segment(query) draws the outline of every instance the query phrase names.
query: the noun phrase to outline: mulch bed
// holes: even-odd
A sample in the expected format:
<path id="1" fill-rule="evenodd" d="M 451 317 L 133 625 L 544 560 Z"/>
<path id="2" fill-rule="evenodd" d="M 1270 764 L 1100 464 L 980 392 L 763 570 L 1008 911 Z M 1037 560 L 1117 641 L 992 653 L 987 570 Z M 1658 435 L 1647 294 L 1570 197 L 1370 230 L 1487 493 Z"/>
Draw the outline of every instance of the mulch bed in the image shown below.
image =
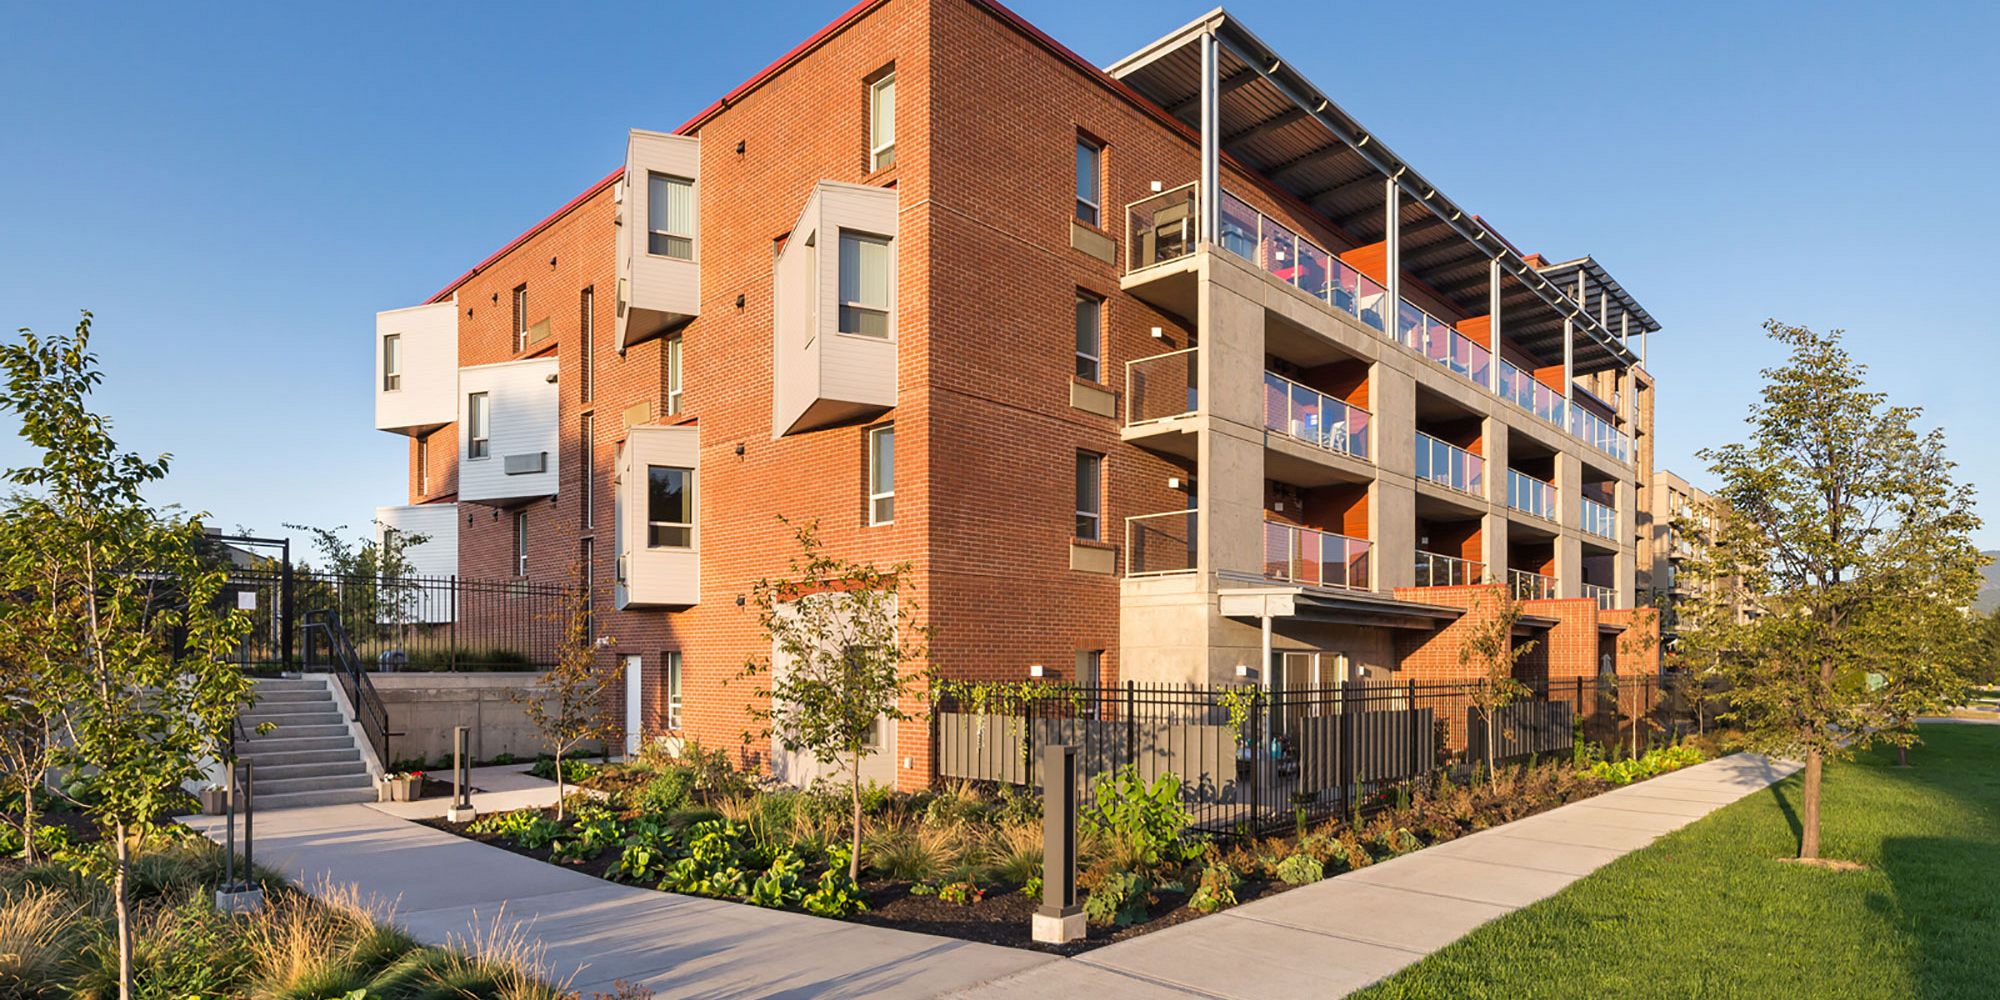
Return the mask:
<path id="1" fill-rule="evenodd" d="M 913 894 L 911 882 L 864 877 L 859 883 L 870 908 L 847 919 L 852 922 L 1070 956 L 1204 916 L 1185 906 L 1188 893 L 1158 892 L 1148 921 L 1123 928 L 1089 927 L 1086 939 L 1059 947 L 1032 942 L 1030 935 L 1030 917 L 1040 904 L 1040 898 L 1023 895 L 1018 888 L 990 887 L 981 901 L 967 905 L 945 902 L 932 895 Z M 551 864 L 549 848 L 527 849 L 502 836 L 468 833 L 466 823 L 453 823 L 441 818 L 418 821 L 439 830 Z M 584 874 L 607 879 L 619 862 L 619 852 L 613 848 L 585 862 L 562 865 Z M 1239 904 L 1273 895 L 1293 887 L 1280 882 L 1245 881 L 1235 888 Z M 553 808 L 542 811 L 553 819 Z"/>

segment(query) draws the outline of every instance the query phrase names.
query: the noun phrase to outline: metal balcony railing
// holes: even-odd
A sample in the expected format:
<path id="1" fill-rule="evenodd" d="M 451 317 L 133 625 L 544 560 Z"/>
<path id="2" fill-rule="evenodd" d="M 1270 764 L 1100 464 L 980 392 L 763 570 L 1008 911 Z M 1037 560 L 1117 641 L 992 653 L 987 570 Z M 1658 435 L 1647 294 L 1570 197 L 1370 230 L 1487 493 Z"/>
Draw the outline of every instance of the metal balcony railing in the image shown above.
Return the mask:
<path id="1" fill-rule="evenodd" d="M 1273 276 L 1353 316 L 1377 330 L 1387 332 L 1387 293 L 1384 287 L 1320 247 L 1224 191 L 1220 205 L 1221 241 L 1223 248 L 1263 268 Z"/>
<path id="2" fill-rule="evenodd" d="M 1516 470 L 1508 469 L 1508 507 L 1552 521 L 1558 518 L 1556 487 L 1552 484 Z"/>
<path id="3" fill-rule="evenodd" d="M 1416 553 L 1415 566 L 1415 586 L 1462 586 L 1480 583 L 1485 577 L 1485 563 L 1478 561 L 1420 550 Z"/>
<path id="4" fill-rule="evenodd" d="M 1193 414 L 1199 410 L 1198 385 L 1198 348 L 1191 347 L 1126 362 L 1126 389 L 1125 400 L 1126 422 L 1128 426 Z"/>
<path id="5" fill-rule="evenodd" d="M 1194 572 L 1197 566 L 1198 511 L 1190 509 L 1127 517 L 1126 522 L 1126 577 L 1161 576 Z"/>
<path id="6" fill-rule="evenodd" d="M 1130 203 L 1126 209 L 1128 269 L 1138 270 L 1192 255 L 1196 245 L 1198 210 L 1198 184 L 1192 182 Z"/>
<path id="7" fill-rule="evenodd" d="M 1265 524 L 1265 575 L 1273 579 L 1314 586 L 1361 590 L 1370 589 L 1370 541 L 1268 520 Z"/>
<path id="8" fill-rule="evenodd" d="M 1490 351 L 1404 299 L 1399 308 L 1396 337 L 1398 342 L 1416 351 L 1432 361 L 1484 387 L 1488 384 L 1492 359 Z"/>
<path id="9" fill-rule="evenodd" d="M 1617 536 L 1617 514 L 1614 508 L 1587 497 L 1581 497 L 1581 504 L 1579 529 L 1586 533 L 1606 539 L 1615 540 Z"/>
<path id="10" fill-rule="evenodd" d="M 1592 599 L 1601 610 L 1613 610 L 1616 602 L 1616 592 L 1614 588 L 1587 583 L 1583 583 L 1581 587 L 1584 597 Z"/>
<path id="11" fill-rule="evenodd" d="M 1265 375 L 1264 411 L 1266 429 L 1325 449 L 1365 460 L 1369 458 L 1369 412 L 1268 371 Z"/>
<path id="12" fill-rule="evenodd" d="M 1508 572 L 1508 586 L 1514 597 L 1522 600 L 1551 599 L 1556 596 L 1556 581 L 1554 577 L 1538 573 L 1510 568 Z"/>
<path id="13" fill-rule="evenodd" d="M 1415 452 L 1416 476 L 1460 492 L 1482 497 L 1484 489 L 1483 473 L 1484 458 L 1419 431 L 1416 435 Z"/>

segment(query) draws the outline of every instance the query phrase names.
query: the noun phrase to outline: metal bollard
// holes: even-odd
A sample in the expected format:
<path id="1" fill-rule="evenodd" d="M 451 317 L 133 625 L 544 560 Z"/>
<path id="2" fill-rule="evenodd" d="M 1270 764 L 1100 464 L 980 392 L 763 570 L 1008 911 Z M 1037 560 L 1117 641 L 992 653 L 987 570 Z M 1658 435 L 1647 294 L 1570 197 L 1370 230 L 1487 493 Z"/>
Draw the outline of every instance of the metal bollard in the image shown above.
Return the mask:
<path id="1" fill-rule="evenodd" d="M 453 732 L 453 799 L 447 813 L 447 819 L 452 822 L 468 822 L 477 816 L 470 800 L 469 729 L 464 726 L 455 726 Z"/>
<path id="2" fill-rule="evenodd" d="M 1076 893 L 1076 824 L 1078 809 L 1079 775 L 1076 746 L 1056 743 L 1042 748 L 1042 770 L 1044 829 L 1043 903 L 1031 917 L 1031 938 L 1038 943 L 1062 944 L 1084 938 L 1087 924 Z"/>
<path id="3" fill-rule="evenodd" d="M 254 765 L 249 762 L 242 763 L 243 772 L 241 786 L 244 793 L 244 858 L 240 879 L 235 864 L 235 791 L 238 786 L 235 762 L 231 762 L 227 770 L 227 788 L 226 881 L 215 892 L 215 905 L 222 912 L 234 914 L 259 912 L 264 906 L 263 889 L 254 883 Z"/>

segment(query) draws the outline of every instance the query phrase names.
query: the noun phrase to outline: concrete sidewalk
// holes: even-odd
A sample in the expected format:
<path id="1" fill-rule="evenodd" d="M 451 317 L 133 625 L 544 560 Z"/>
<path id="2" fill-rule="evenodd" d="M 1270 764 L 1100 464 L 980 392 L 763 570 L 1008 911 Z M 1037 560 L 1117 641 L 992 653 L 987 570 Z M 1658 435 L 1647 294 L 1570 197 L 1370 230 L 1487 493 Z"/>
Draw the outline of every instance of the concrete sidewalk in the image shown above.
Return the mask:
<path id="1" fill-rule="evenodd" d="M 954 995 L 989 1000 L 1075 996 L 1099 1000 L 1167 996 L 1258 998 L 1339 996 L 1378 981 L 1454 941 L 1480 924 L 1545 898 L 1609 862 L 1792 773 L 1799 765 L 1741 754 L 1686 769 L 1207 917 L 1034 968 Z"/>
<path id="2" fill-rule="evenodd" d="M 1054 960 L 1047 955 L 615 884 L 400 819 L 366 804 L 261 812 L 256 819 L 256 861 L 311 888 L 329 882 L 356 886 L 391 920 L 427 943 L 442 944 L 472 936 L 500 921 L 520 924 L 545 947 L 548 965 L 586 996 L 621 979 L 638 983 L 665 997 L 931 997 L 1005 976 Z M 219 837 L 214 818 L 196 817 L 189 824 Z"/>

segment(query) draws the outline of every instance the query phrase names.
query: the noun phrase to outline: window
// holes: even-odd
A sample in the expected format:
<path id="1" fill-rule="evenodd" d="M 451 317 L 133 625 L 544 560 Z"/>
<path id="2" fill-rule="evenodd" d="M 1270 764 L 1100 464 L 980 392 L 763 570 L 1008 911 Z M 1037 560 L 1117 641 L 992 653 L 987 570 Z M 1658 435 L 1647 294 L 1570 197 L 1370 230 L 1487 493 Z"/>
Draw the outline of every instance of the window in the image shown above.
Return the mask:
<path id="1" fill-rule="evenodd" d="M 467 399 L 467 455 L 469 459 L 481 459 L 489 456 L 489 397 L 486 392 L 470 394 Z"/>
<path id="2" fill-rule="evenodd" d="M 418 491 L 418 496 L 428 496 L 430 492 L 430 455 L 429 434 L 415 438 Z"/>
<path id="3" fill-rule="evenodd" d="M 579 311 L 579 321 L 580 401 L 587 403 L 593 400 L 594 392 L 594 288 L 587 287 L 580 292 Z"/>
<path id="4" fill-rule="evenodd" d="M 1102 502 L 1102 470 L 1103 456 L 1079 450 L 1076 454 L 1075 469 L 1075 502 L 1076 506 L 1075 537 L 1080 540 L 1099 541 L 1101 534 Z"/>
<path id="5" fill-rule="evenodd" d="M 513 351 L 518 353 L 526 349 L 527 343 L 527 290 L 524 283 L 514 289 L 512 295 L 512 311 Z"/>
<path id="6" fill-rule="evenodd" d="M 660 174 L 649 174 L 648 213 L 648 253 L 684 260 L 692 260 L 694 236 L 694 204 L 691 180 Z"/>
<path id="7" fill-rule="evenodd" d="M 587 636 L 594 638 L 594 602 L 595 598 L 594 549 L 594 539 L 590 537 L 580 538 L 579 551 L 579 574 L 582 591 Z"/>
<path id="8" fill-rule="evenodd" d="M 595 479 L 594 412 L 584 412 L 580 417 L 581 459 L 581 524 L 584 529 L 594 528 Z"/>
<path id="9" fill-rule="evenodd" d="M 843 231 L 839 238 L 839 332 L 882 338 L 889 336 L 890 280 L 890 245 L 887 239 Z"/>
<path id="10" fill-rule="evenodd" d="M 1075 297 L 1075 376 L 1094 382 L 1101 382 L 1102 326 L 1102 313 L 1103 301 L 1095 296 L 1079 291 Z"/>
<path id="11" fill-rule="evenodd" d="M 1086 138 L 1079 136 L 1076 142 L 1075 177 L 1075 214 L 1078 221 L 1095 227 L 1100 223 L 1100 196 L 1102 146 Z"/>
<path id="12" fill-rule="evenodd" d="M 1099 712 L 1099 693 L 1096 689 L 1101 686 L 1101 677 L 1103 650 L 1081 650 L 1076 653 L 1076 663 L 1074 681 L 1076 686 L 1085 690 L 1086 702 L 1084 706 L 1085 718 L 1097 719 Z"/>
<path id="13" fill-rule="evenodd" d="M 683 683 L 682 654 L 678 651 L 666 651 L 662 655 L 666 692 L 666 729 L 677 730 L 682 729 Z"/>
<path id="14" fill-rule="evenodd" d="M 692 503 L 693 469 L 659 466 L 648 466 L 647 547 L 690 548 L 692 544 L 693 508 Z"/>
<path id="15" fill-rule="evenodd" d="M 869 524 L 876 525 L 893 523 L 894 515 L 894 428 L 892 424 L 868 430 Z"/>
<path id="16" fill-rule="evenodd" d="M 682 404 L 683 372 L 683 339 L 677 336 L 669 339 L 666 343 L 666 414 L 673 415 L 680 413 Z"/>
<path id="17" fill-rule="evenodd" d="M 871 85 L 869 91 L 869 167 L 871 171 L 885 169 L 895 164 L 895 75 L 892 71 Z"/>
<path id="18" fill-rule="evenodd" d="M 514 547 L 515 575 L 525 577 L 527 573 L 528 559 L 528 513 L 523 510 L 514 513 Z"/>
<path id="19" fill-rule="evenodd" d="M 384 392 L 398 391 L 400 386 L 402 362 L 401 351 L 401 334 L 390 334 L 382 337 L 382 388 Z"/>

